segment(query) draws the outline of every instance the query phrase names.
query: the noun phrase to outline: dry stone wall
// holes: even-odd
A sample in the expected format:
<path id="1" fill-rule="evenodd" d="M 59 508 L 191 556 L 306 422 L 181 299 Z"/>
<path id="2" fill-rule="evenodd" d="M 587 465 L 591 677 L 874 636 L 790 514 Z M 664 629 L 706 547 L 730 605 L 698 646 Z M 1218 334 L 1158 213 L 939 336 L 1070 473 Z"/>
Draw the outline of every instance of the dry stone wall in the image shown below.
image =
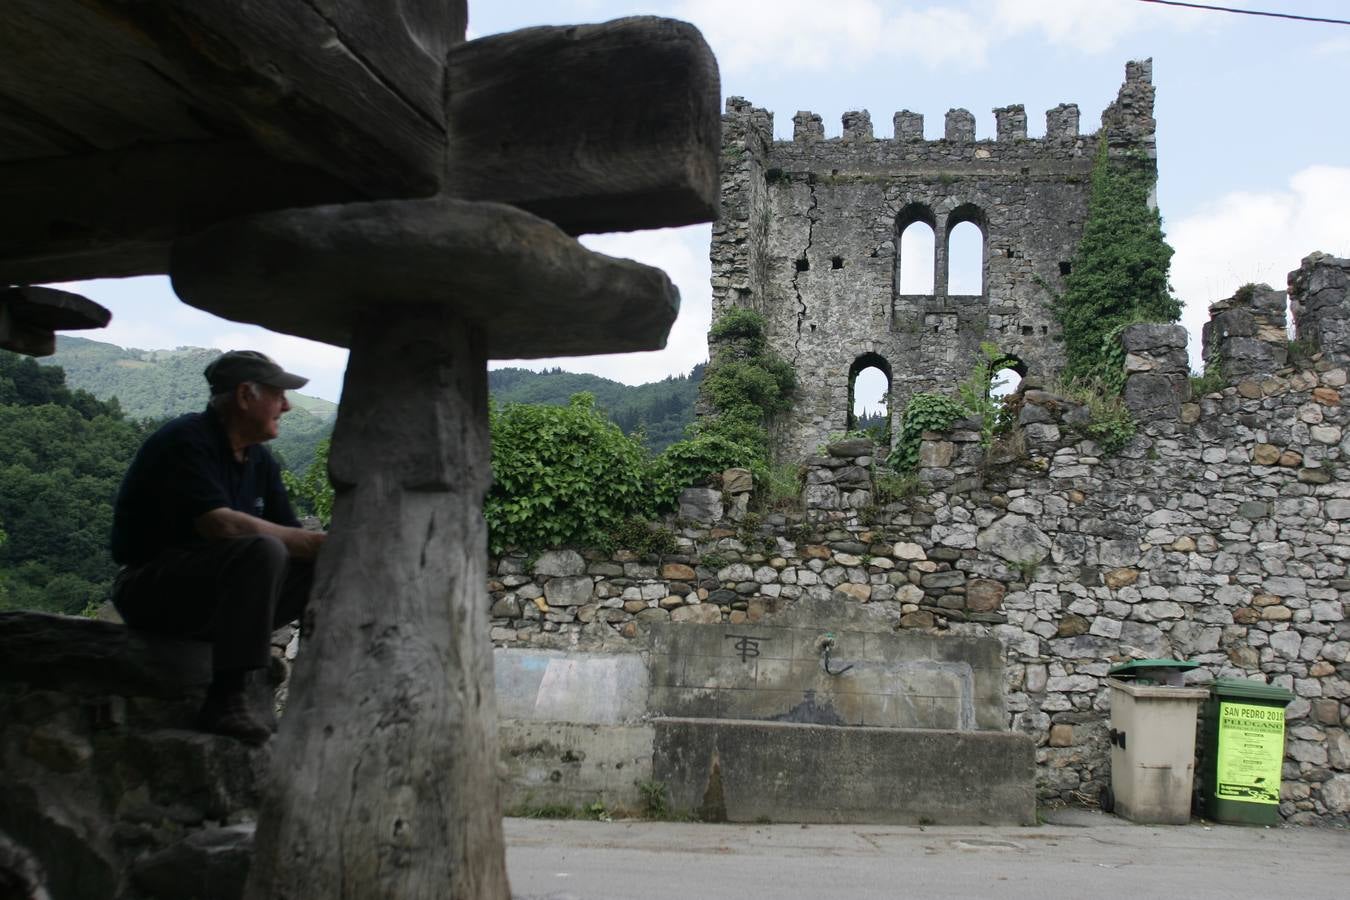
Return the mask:
<path id="1" fill-rule="evenodd" d="M 752 623 L 770 620 L 806 597 L 868 605 L 898 630 L 997 637 L 1003 646 L 1007 726 L 1035 738 L 1042 800 L 1092 800 L 1109 777 L 1107 670 L 1132 658 L 1176 657 L 1201 664 L 1191 679 L 1255 678 L 1291 689 L 1281 813 L 1292 823 L 1350 822 L 1350 577 L 1350 523 L 1349 342 L 1343 339 L 1350 303 L 1350 261 L 1314 254 L 1289 278 L 1302 353 L 1289 358 L 1281 292 L 1254 286 L 1215 306 L 1207 341 L 1213 370 L 1233 373 L 1220 390 L 1191 398 L 1182 333 L 1176 326 L 1137 326 L 1126 331 L 1127 395 L 1140 418 L 1139 432 L 1118 454 L 1108 455 L 1082 432 L 1090 412 L 1070 399 L 1028 386 L 1021 393 L 1017 429 L 993 447 L 983 449 L 977 422 L 926 435 L 916 479 L 879 478 L 866 441 L 837 442 L 804 464 L 803 510 L 744 514 L 735 496 L 703 496 L 685 511 L 700 510 L 705 520 L 672 519 L 673 554 L 555 550 L 536 559 L 512 554 L 492 562 L 493 639 L 501 646 L 632 650 L 652 622 Z"/>
<path id="2" fill-rule="evenodd" d="M 3 896 L 143 900 L 178 900 L 189 897 L 223 900 L 240 897 L 252 853 L 255 815 L 269 750 L 193 730 L 193 722 L 211 676 L 210 645 L 132 631 L 119 623 L 45 614 L 0 611 L 0 885 L 17 891 Z M 276 634 L 274 679 L 283 678 L 285 648 L 294 634 L 289 627 Z M 259 676 L 252 684 L 260 708 L 274 684 Z"/>
<path id="3" fill-rule="evenodd" d="M 993 341 L 1032 375 L 1046 376 L 1063 367 L 1063 355 L 1049 303 L 1068 275 L 1085 220 L 1097 135 L 1079 135 L 1077 106 L 1063 105 L 1047 112 L 1045 137 L 1029 139 L 1022 106 L 999 108 L 996 139 L 977 140 L 973 115 L 963 109 L 948 112 L 944 139 L 924 141 L 922 116 L 904 110 L 894 116 L 894 138 L 878 139 L 866 110 L 844 114 L 842 137 L 826 139 L 819 115 L 797 112 L 792 141 L 773 140 L 773 115 L 739 98 L 730 98 L 723 121 L 722 218 L 714 227 L 711 251 L 714 317 L 737 305 L 764 313 L 771 347 L 794 366 L 799 384 L 794 410 L 779 423 L 774 442 L 783 459 L 797 460 L 849 425 L 851 380 L 862 367 L 877 366 L 891 378 L 889 410 L 900 410 L 911 393 L 942 388 L 965 376 L 978 356 L 980 341 Z M 1151 63 L 1129 63 L 1119 97 L 1102 115 L 1109 152 L 1154 158 Z M 962 223 L 973 223 L 983 235 L 982 293 L 958 296 L 948 289 L 948 237 Z M 915 221 L 931 226 L 935 235 L 933 259 L 902 260 L 900 235 Z M 932 268 L 935 284 L 930 294 L 901 293 L 901 264 Z"/>

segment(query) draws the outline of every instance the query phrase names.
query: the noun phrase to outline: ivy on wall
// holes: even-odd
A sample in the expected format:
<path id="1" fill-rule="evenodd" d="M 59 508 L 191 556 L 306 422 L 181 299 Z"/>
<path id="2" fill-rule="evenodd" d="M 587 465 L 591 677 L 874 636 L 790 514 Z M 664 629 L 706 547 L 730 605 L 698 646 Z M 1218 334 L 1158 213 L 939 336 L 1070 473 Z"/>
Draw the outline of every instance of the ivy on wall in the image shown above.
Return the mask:
<path id="1" fill-rule="evenodd" d="M 511 404 L 490 410 L 493 482 L 483 507 L 493 553 L 510 546 L 535 549 L 567 543 L 589 545 L 601 543 L 632 516 L 651 513 L 646 452 L 639 441 L 626 435 L 595 408 L 593 396 L 580 392 L 563 407 L 538 404 Z"/>
<path id="2" fill-rule="evenodd" d="M 1104 140 L 1100 141 L 1093 170 L 1087 220 L 1064 291 L 1056 300 L 1053 308 L 1062 330 L 1066 354 L 1065 380 L 1098 382 L 1117 393 L 1123 385 L 1123 352 L 1119 338 L 1124 326 L 1138 322 L 1175 322 L 1181 317 L 1181 303 L 1172 295 L 1167 274 L 1173 251 L 1165 240 L 1158 211 L 1148 201 L 1156 179 L 1150 161 L 1138 153 L 1111 158 Z"/>
<path id="3" fill-rule="evenodd" d="M 896 444 L 891 457 L 891 465 L 898 471 L 911 471 L 917 467 L 922 434 L 926 431 L 945 431 L 956 421 L 968 414 L 966 408 L 955 399 L 927 392 L 918 392 L 910 397 L 904 411 Z"/>
<path id="4" fill-rule="evenodd" d="M 769 442 L 767 426 L 774 415 L 789 410 L 796 383 L 792 368 L 768 347 L 763 316 L 749 308 L 734 308 L 721 316 L 709 332 L 711 360 L 700 386 L 700 397 L 711 411 L 692 425 L 690 437 L 669 447 L 654 464 L 654 484 L 658 507 L 669 509 L 683 488 L 700 483 L 729 467 L 751 468 L 759 484 L 767 479 L 769 468 Z"/>

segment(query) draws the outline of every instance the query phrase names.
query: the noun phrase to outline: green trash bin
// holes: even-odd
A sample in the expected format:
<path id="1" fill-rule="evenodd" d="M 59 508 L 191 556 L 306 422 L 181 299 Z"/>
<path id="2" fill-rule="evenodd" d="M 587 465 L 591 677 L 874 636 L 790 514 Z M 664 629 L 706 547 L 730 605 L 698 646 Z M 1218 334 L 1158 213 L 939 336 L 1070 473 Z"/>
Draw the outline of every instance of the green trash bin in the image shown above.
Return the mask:
<path id="1" fill-rule="evenodd" d="M 1201 805 L 1204 815 L 1214 821 L 1231 824 L 1272 825 L 1279 823 L 1279 804 L 1284 754 L 1285 708 L 1294 698 L 1294 693 L 1279 687 L 1243 679 L 1218 679 L 1210 686 L 1210 697 L 1202 711 L 1202 734 Z"/>

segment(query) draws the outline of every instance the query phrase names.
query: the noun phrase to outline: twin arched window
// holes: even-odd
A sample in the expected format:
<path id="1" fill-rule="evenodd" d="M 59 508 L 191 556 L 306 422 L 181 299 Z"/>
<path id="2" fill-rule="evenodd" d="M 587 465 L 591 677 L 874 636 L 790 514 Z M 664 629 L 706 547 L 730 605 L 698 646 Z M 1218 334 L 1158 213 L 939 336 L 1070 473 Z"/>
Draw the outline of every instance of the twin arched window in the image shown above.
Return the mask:
<path id="1" fill-rule="evenodd" d="M 938 252 L 936 237 L 937 221 L 931 210 L 921 204 L 912 204 L 903 210 L 897 220 L 899 236 L 897 291 L 903 295 L 932 295 L 940 293 L 950 296 L 978 296 L 984 294 L 985 234 L 983 211 L 969 204 L 957 208 L 948 215 L 945 224 L 946 231 L 942 254 Z M 938 291 L 938 272 L 945 276 L 941 283 L 944 290 Z"/>

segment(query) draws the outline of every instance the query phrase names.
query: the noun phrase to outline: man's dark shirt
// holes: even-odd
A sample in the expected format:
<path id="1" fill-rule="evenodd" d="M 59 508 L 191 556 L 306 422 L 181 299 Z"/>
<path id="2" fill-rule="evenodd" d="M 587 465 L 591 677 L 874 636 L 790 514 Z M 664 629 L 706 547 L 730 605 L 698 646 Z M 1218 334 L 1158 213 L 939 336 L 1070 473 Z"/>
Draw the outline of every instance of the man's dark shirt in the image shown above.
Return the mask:
<path id="1" fill-rule="evenodd" d="M 206 542 L 195 530 L 194 519 L 211 510 L 225 507 L 285 526 L 299 525 L 281 482 L 279 466 L 267 448 L 260 444 L 247 447 L 243 463 L 236 461 L 219 415 L 209 408 L 203 413 L 189 413 L 170 421 L 148 438 L 138 451 L 120 487 L 114 506 L 111 548 L 115 561 L 128 565 L 143 565 L 166 549 L 188 547 Z"/>

